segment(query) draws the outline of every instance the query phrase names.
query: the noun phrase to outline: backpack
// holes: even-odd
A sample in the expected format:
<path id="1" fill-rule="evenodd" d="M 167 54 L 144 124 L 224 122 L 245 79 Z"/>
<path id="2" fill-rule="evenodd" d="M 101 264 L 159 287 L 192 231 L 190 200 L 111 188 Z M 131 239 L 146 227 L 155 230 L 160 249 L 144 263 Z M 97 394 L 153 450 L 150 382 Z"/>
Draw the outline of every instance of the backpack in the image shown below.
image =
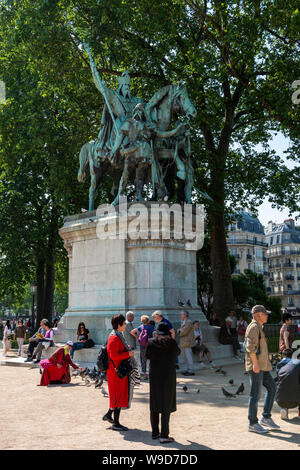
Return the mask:
<path id="1" fill-rule="evenodd" d="M 100 350 L 99 354 L 97 358 L 97 362 L 96 363 L 99 371 L 102 372 L 106 372 L 109 366 L 109 362 L 107 350 L 106 346 L 102 346 Z"/>
<path id="2" fill-rule="evenodd" d="M 147 327 L 146 329 L 144 325 L 138 339 L 139 344 L 144 347 L 147 346 L 148 340 L 148 332 Z"/>

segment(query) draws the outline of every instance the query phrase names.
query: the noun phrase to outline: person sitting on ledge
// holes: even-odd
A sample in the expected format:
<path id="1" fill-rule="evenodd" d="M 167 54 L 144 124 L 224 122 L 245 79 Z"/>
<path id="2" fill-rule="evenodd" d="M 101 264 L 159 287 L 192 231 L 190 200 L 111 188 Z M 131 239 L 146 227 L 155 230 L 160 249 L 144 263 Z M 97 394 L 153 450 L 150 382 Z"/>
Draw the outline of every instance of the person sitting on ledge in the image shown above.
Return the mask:
<path id="1" fill-rule="evenodd" d="M 227 345 L 232 345 L 233 349 L 234 357 L 239 360 L 242 360 L 239 356 L 238 352 L 241 348 L 241 347 L 238 341 L 237 337 L 233 336 L 232 333 L 231 326 L 232 322 L 231 317 L 227 317 L 225 320 L 225 324 L 221 326 L 219 337 L 219 340 L 220 344 Z"/>
<path id="2" fill-rule="evenodd" d="M 90 337 L 90 333 L 83 322 L 80 322 L 78 326 L 77 333 L 77 341 L 73 343 L 73 346 L 70 352 L 70 355 L 73 360 L 74 352 L 77 350 L 79 350 L 83 348 L 90 348 L 94 346 L 94 342 Z"/>
<path id="3" fill-rule="evenodd" d="M 70 356 L 70 352 L 73 346 L 73 341 L 68 341 L 65 346 L 59 348 L 47 359 L 42 360 L 40 364 L 43 369 L 40 385 L 43 386 L 47 386 L 52 383 L 66 384 L 71 382 L 70 365 L 75 369 L 79 369 L 78 365 L 74 364 Z"/>
<path id="4" fill-rule="evenodd" d="M 47 349 L 54 344 L 53 340 L 54 336 L 54 332 L 52 328 L 50 328 L 50 324 L 48 320 L 44 320 L 44 327 L 46 331 L 42 338 L 42 341 L 39 341 L 36 348 L 33 354 L 37 357 L 36 358 L 33 362 L 35 363 L 39 363 L 41 358 L 43 349 Z"/>

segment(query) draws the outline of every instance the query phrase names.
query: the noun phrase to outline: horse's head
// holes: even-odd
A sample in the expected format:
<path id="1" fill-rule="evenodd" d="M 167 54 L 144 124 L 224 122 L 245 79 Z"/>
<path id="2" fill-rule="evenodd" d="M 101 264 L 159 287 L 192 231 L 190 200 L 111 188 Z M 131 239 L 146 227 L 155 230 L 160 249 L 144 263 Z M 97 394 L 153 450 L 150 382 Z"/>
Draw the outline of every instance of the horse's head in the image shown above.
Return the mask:
<path id="1" fill-rule="evenodd" d="M 196 117 L 197 112 L 196 109 L 190 100 L 187 91 L 186 85 L 182 82 L 178 83 L 180 84 L 173 85 L 174 101 L 173 109 L 179 114 L 185 115 L 185 116 L 188 120 Z"/>

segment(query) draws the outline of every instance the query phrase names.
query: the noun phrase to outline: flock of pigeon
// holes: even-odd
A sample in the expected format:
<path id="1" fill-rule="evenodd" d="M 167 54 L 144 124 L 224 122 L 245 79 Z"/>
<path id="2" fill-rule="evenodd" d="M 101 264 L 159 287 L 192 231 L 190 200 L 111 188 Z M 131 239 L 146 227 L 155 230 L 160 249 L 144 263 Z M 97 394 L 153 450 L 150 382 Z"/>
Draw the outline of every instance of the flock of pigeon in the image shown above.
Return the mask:
<path id="1" fill-rule="evenodd" d="M 105 373 L 101 372 L 95 367 L 91 369 L 87 368 L 81 369 L 77 369 L 72 372 L 72 377 L 81 377 L 85 384 L 88 387 L 94 384 L 95 388 L 99 388 L 104 396 L 107 397 L 109 396 L 107 391 L 103 384 L 105 377 Z"/>

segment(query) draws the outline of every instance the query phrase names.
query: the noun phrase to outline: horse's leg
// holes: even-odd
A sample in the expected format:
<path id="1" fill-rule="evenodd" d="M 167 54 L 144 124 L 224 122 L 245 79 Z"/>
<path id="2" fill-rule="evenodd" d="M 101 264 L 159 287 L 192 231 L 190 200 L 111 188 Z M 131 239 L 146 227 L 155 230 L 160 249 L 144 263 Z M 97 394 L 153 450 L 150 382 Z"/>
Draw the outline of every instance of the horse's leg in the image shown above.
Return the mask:
<path id="1" fill-rule="evenodd" d="M 80 166 L 78 172 L 77 178 L 79 182 L 83 182 L 84 181 L 86 177 L 86 173 L 89 162 L 89 149 L 90 143 L 85 143 L 82 147 L 79 154 L 79 162 Z"/>
<path id="2" fill-rule="evenodd" d="M 129 174 L 129 163 L 127 159 L 125 159 L 123 172 L 120 180 L 119 185 L 118 192 L 112 204 L 115 206 L 119 203 L 119 199 L 120 197 L 124 192 L 126 188 L 128 178 Z"/>
<path id="3" fill-rule="evenodd" d="M 91 181 L 89 191 L 89 211 L 93 211 L 94 209 L 94 204 L 96 188 L 96 175 L 95 170 L 93 166 L 92 165 L 90 170 L 91 176 Z"/>

